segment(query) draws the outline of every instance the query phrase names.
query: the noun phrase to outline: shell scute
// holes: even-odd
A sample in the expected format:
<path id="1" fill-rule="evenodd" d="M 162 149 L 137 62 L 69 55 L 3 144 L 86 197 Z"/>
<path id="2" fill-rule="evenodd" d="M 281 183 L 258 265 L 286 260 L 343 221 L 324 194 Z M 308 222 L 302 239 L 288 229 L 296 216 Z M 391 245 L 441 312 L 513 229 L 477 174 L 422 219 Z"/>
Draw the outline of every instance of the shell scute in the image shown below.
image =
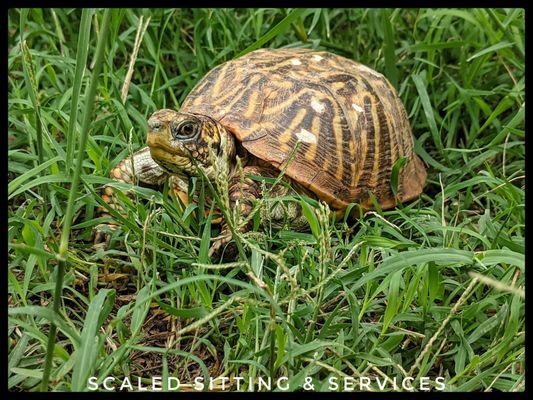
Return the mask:
<path id="1" fill-rule="evenodd" d="M 295 154 L 285 174 L 308 188 L 336 209 L 342 209 L 352 202 L 358 202 L 365 208 L 372 208 L 369 192 L 372 192 L 383 208 L 394 207 L 396 202 L 390 187 L 390 177 L 393 165 L 401 157 L 407 157 L 408 161 L 400 171 L 398 197 L 400 201 L 407 201 L 419 195 L 425 183 L 426 175 L 425 167 L 413 150 L 413 138 L 406 111 L 394 88 L 382 74 L 362 64 L 328 52 L 303 49 L 261 49 L 218 66 L 209 72 L 189 94 L 182 106 L 182 111 L 205 114 L 218 121 L 230 131 L 251 154 L 281 169 L 295 150 Z"/>

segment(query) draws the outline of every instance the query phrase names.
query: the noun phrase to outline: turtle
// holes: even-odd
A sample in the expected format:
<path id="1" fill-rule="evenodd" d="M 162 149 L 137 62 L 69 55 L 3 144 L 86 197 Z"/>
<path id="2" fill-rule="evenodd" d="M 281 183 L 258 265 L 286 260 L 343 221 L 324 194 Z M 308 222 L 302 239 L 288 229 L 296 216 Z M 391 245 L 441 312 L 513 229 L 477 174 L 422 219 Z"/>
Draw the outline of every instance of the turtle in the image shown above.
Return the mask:
<path id="1" fill-rule="evenodd" d="M 372 210 L 377 202 L 383 210 L 418 197 L 423 190 L 426 179 L 426 168 L 414 151 L 414 139 L 406 110 L 394 87 L 384 75 L 361 63 L 330 52 L 298 48 L 260 49 L 223 63 L 210 70 L 192 89 L 178 110 L 164 109 L 155 111 L 148 120 L 147 146 L 121 162 L 111 172 L 111 178 L 132 183 L 135 178 L 142 185 L 161 186 L 168 179 L 182 200 L 191 178 L 203 172 L 209 180 L 219 177 L 223 170 L 227 172 L 229 209 L 236 209 L 245 220 L 254 210 L 254 204 L 261 198 L 266 180 L 281 176 L 283 183 L 270 195 L 281 196 L 293 193 L 307 196 L 326 203 L 334 212 L 343 212 L 349 204 L 356 203 L 364 210 Z M 297 227 L 305 223 L 300 204 L 293 202 L 290 207 L 282 208 L 281 203 L 260 217 Z M 211 247 L 211 255 L 232 239 L 226 221 L 222 221 L 221 236 Z M 397 175 L 397 191 L 393 193 L 391 182 L 393 167 L 401 159 L 403 164 Z M 106 202 L 115 203 L 112 188 L 106 187 L 103 195 Z M 249 217 L 248 222 L 239 228 L 243 232 L 251 229 L 253 222 Z"/>

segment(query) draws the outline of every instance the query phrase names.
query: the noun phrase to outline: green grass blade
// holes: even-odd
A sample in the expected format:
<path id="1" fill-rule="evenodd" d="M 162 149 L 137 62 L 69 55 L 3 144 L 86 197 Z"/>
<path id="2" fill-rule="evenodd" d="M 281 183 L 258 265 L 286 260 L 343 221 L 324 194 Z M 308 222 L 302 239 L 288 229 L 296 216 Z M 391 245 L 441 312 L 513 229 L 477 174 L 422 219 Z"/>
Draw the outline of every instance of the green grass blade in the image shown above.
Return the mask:
<path id="1" fill-rule="evenodd" d="M 35 118 L 36 137 L 37 147 L 37 153 L 39 165 L 43 163 L 44 158 L 43 149 L 43 123 L 41 118 L 40 105 L 38 98 L 38 84 L 35 75 L 34 67 L 30 51 L 27 46 L 26 42 L 21 42 L 22 60 L 24 76 L 24 80 L 28 89 L 28 93 L 34 110 Z M 45 189 L 43 198 L 47 197 Z"/>
<path id="2" fill-rule="evenodd" d="M 62 159 L 59 155 L 41 164 L 37 167 L 30 170 L 14 179 L 8 183 L 8 196 L 12 194 L 15 190 L 19 189 L 22 184 L 31 178 L 35 177 L 38 174 L 45 169 L 58 162 Z"/>
<path id="3" fill-rule="evenodd" d="M 71 383 L 71 391 L 82 391 L 86 388 L 88 377 L 93 375 L 96 359 L 98 354 L 95 350 L 98 340 L 98 330 L 105 319 L 110 310 L 110 306 L 106 307 L 105 303 L 113 304 L 116 291 L 108 289 L 101 289 L 98 293 L 92 300 L 86 315 L 84 326 L 80 338 L 80 347 L 73 355 L 75 358 Z"/>
<path id="4" fill-rule="evenodd" d="M 385 70 L 387 78 L 394 87 L 398 90 L 398 71 L 396 58 L 395 53 L 395 48 L 397 48 L 394 39 L 394 31 L 393 33 L 394 26 L 391 20 L 391 14 L 389 10 L 383 10 L 383 15 L 382 15 L 385 40 L 384 41 Z"/>
<path id="5" fill-rule="evenodd" d="M 355 284 L 354 289 L 360 287 L 378 277 L 398 271 L 410 266 L 419 266 L 424 263 L 431 262 L 458 265 L 464 265 L 473 263 L 473 253 L 464 250 L 450 249 L 443 248 L 439 249 L 432 248 L 401 252 L 384 260 L 381 264 L 379 268 L 366 274 Z"/>
<path id="6" fill-rule="evenodd" d="M 411 77 L 415 83 L 426 119 L 428 124 L 431 135 L 433 139 L 434 143 L 441 154 L 443 154 L 444 150 L 443 146 L 442 139 L 438 130 L 434 114 L 434 109 L 432 105 L 428 94 L 427 89 L 421 74 L 416 74 Z"/>
<path id="7" fill-rule="evenodd" d="M 236 55 L 235 58 L 238 58 L 250 52 L 260 48 L 268 42 L 277 36 L 283 34 L 290 27 L 292 22 L 293 22 L 303 14 L 307 10 L 302 8 L 303 9 L 295 9 L 289 13 L 286 17 L 271 29 L 255 42 Z"/>
<path id="8" fill-rule="evenodd" d="M 91 9 L 82 9 L 76 56 L 76 66 L 71 97 L 71 103 L 66 142 L 67 140 L 66 170 L 69 175 L 71 174 L 71 169 L 73 161 L 73 157 L 76 140 L 76 136 L 74 132 L 76 126 L 78 113 L 78 106 L 84 72 L 87 64 L 87 58 L 90 42 L 90 33 L 92 16 L 95 11 Z"/>
<path id="9" fill-rule="evenodd" d="M 95 65 L 92 73 L 90 85 L 85 99 L 85 103 L 80 143 L 75 170 L 73 175 L 67 207 L 65 215 L 59 250 L 59 262 L 57 267 L 56 286 L 54 294 L 53 311 L 58 313 L 61 300 L 62 286 L 64 274 L 66 254 L 68 249 L 68 242 L 74 209 L 74 202 L 77 195 L 77 191 L 87 140 L 89 128 L 89 124 L 91 120 L 99 74 L 102 68 L 104 51 L 106 42 L 111 14 L 111 9 L 104 10 L 103 20 L 95 56 Z M 47 351 L 43 373 L 43 379 L 41 383 L 41 389 L 46 392 L 48 388 L 56 332 L 54 324 L 50 329 Z"/>
<path id="10" fill-rule="evenodd" d="M 390 184 L 393 195 L 396 197 L 397 193 L 398 193 L 399 175 L 401 169 L 405 164 L 408 160 L 407 157 L 400 157 L 394 164 L 392 168 L 391 173 Z"/>
<path id="11" fill-rule="evenodd" d="M 482 50 L 476 53 L 467 59 L 466 61 L 469 62 L 473 60 L 486 54 L 500 50 L 506 48 L 511 47 L 515 44 L 505 41 L 496 44 Z"/>
<path id="12" fill-rule="evenodd" d="M 80 341 L 80 337 L 78 333 L 62 319 L 62 317 L 55 313 L 50 309 L 38 306 L 27 306 L 25 307 L 21 307 L 9 308 L 8 315 L 12 316 L 23 315 L 28 315 L 43 318 L 49 321 L 55 325 L 53 326 L 58 326 L 65 335 L 71 339 L 71 343 L 76 347 L 79 346 Z"/>

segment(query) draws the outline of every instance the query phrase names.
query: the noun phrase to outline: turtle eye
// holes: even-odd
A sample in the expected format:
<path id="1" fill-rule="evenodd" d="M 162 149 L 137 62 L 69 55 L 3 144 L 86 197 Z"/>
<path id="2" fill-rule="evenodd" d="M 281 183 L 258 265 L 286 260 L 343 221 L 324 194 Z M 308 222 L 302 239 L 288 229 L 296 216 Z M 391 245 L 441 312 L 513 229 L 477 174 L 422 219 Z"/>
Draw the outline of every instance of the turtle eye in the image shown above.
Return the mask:
<path id="1" fill-rule="evenodd" d="M 179 124 L 172 127 L 172 133 L 175 139 L 188 139 L 192 138 L 197 135 L 198 130 L 198 126 L 195 122 L 191 121 L 184 121 Z"/>

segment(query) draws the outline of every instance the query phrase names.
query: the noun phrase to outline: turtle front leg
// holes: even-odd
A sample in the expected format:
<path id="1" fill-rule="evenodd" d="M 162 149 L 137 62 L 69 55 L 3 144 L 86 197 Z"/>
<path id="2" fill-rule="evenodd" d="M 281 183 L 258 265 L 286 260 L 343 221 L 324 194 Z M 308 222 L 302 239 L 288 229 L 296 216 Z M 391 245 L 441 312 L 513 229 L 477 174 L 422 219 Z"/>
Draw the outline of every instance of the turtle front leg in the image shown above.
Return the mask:
<path id="1" fill-rule="evenodd" d="M 241 220 L 245 220 L 249 216 L 253 209 L 255 201 L 260 198 L 261 194 L 260 182 L 252 179 L 247 175 L 272 176 L 272 171 L 266 168 L 251 166 L 243 167 L 243 172 L 242 176 L 236 172 L 231 176 L 228 186 L 229 196 L 229 212 L 233 213 L 235 209 L 239 214 Z M 223 246 L 229 243 L 232 237 L 227 220 L 222 220 L 221 233 L 210 248 L 209 256 L 219 253 Z M 253 221 L 251 218 L 245 225 L 238 228 L 240 232 L 245 232 L 250 230 L 253 226 Z"/>
<path id="2" fill-rule="evenodd" d="M 152 187 L 161 187 L 170 176 L 152 159 L 148 146 L 133 154 L 133 156 L 123 159 L 110 173 L 110 177 L 116 181 L 131 184 L 138 182 L 138 185 Z M 115 223 L 111 222 L 106 224 L 100 224 L 95 227 L 94 242 L 96 244 L 109 241 L 108 228 L 113 229 L 117 227 Z M 114 189 L 109 186 L 105 186 L 102 193 L 102 199 L 113 209 L 121 212 L 121 208 L 118 203 Z M 110 216 L 106 209 L 102 207 L 98 207 L 96 211 L 96 217 Z M 178 190 L 178 187 L 174 184 L 174 191 Z"/>
<path id="3" fill-rule="evenodd" d="M 250 175 L 268 178 L 276 178 L 280 172 L 272 167 L 254 166 L 248 166 L 243 168 L 243 176 L 237 173 L 233 174 L 229 182 L 229 200 L 230 212 L 238 211 L 240 217 L 236 223 L 247 220 L 246 224 L 236 227 L 241 234 L 253 228 L 253 218 L 249 218 L 258 200 L 262 197 L 261 181 L 252 179 Z M 276 229 L 285 226 L 299 230 L 307 226 L 305 218 L 299 204 L 293 202 L 285 203 L 275 199 L 281 196 L 298 193 L 310 195 L 310 193 L 284 176 L 283 181 L 270 188 L 269 199 L 270 197 L 275 201 L 266 203 L 259 209 L 262 226 L 269 221 Z M 210 256 L 219 252 L 222 247 L 229 243 L 232 236 L 226 220 L 222 224 L 221 234 L 212 245 L 209 252 Z M 281 183 L 289 181 L 290 185 L 285 185 Z"/>

